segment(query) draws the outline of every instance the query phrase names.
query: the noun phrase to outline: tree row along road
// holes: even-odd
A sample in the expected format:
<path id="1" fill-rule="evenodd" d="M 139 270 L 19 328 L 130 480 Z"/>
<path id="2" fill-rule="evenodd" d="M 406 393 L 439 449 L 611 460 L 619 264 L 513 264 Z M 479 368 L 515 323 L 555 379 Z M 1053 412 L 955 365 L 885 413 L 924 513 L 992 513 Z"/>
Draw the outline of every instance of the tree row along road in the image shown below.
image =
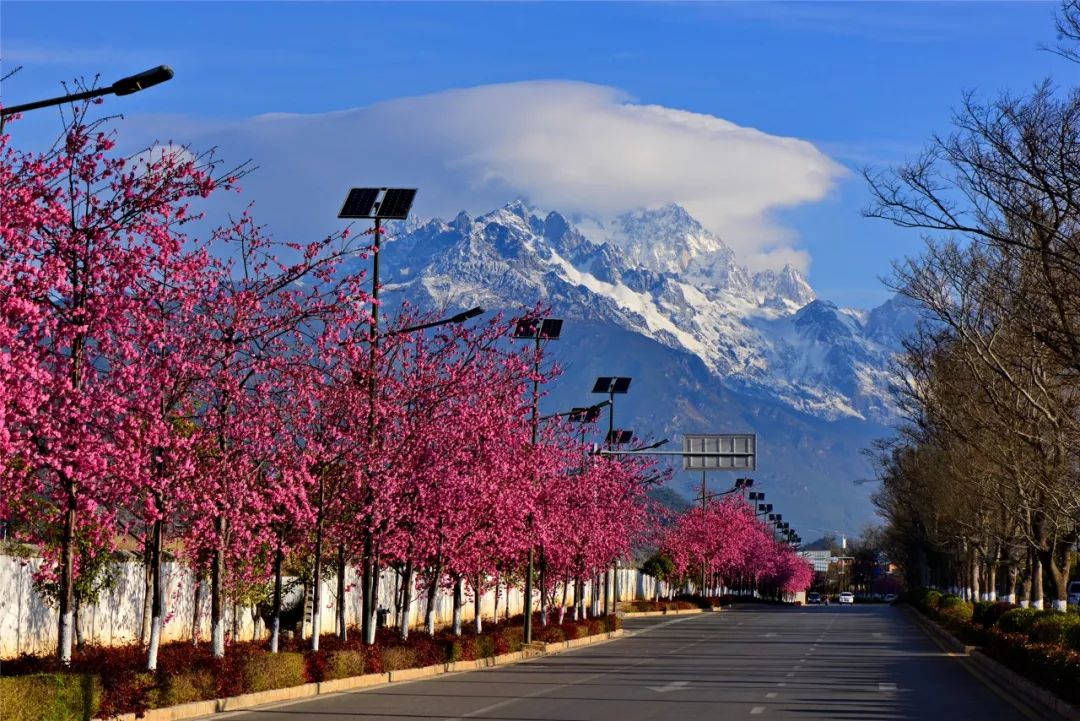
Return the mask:
<path id="1" fill-rule="evenodd" d="M 926 719 L 998 721 L 1039 718 L 984 685 L 926 636 L 899 609 L 883 606 L 851 607 L 759 607 L 677 618 L 638 619 L 627 622 L 628 638 L 511 666 L 398 684 L 238 714 L 238 721 L 437 720 L 492 719 L 522 721 L 719 721 L 756 717 L 812 720 Z"/>

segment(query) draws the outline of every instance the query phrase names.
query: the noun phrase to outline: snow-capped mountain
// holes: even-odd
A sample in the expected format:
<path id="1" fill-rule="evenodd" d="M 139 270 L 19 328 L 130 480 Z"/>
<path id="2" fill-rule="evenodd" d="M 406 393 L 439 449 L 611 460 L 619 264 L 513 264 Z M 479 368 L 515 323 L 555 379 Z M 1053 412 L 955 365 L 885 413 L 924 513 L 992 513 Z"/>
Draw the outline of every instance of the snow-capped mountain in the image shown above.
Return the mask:
<path id="1" fill-rule="evenodd" d="M 678 205 L 629 213 L 603 224 L 587 220 L 574 222 L 557 212 L 539 212 L 519 200 L 477 218 L 462 213 L 450 221 L 435 219 L 406 229 L 385 247 L 386 283 L 429 306 L 463 306 L 477 303 L 492 308 L 514 308 L 545 302 L 565 318 L 609 322 L 698 357 L 713 374 L 749 394 L 773 398 L 800 411 L 831 420 L 846 417 L 884 421 L 890 417 L 885 371 L 898 329 L 888 324 L 889 311 L 871 312 L 865 325 L 859 314 L 820 300 L 800 273 L 792 267 L 752 274 L 739 263 L 731 250 Z"/>
<path id="2" fill-rule="evenodd" d="M 555 412 L 599 399 L 588 394 L 597 375 L 627 375 L 634 378 L 630 394 L 618 398 L 615 424 L 655 439 L 691 432 L 756 432 L 762 453 L 754 478 L 796 528 L 857 532 L 872 516 L 868 486 L 850 483 L 873 473 L 860 451 L 876 438 L 891 434 L 886 425 L 893 416 L 887 393 L 886 368 L 915 319 L 910 305 L 896 299 L 868 312 L 838 307 L 819 298 L 795 268 L 750 273 L 724 243 L 678 206 L 634 212 L 602 223 L 538 210 L 516 201 L 487 214 L 391 225 L 380 263 L 387 303 L 394 304 L 396 295 L 430 311 L 452 311 L 476 305 L 512 313 L 542 303 L 565 321 L 561 340 L 550 347 L 564 374 L 546 390 L 542 412 Z M 675 485 L 692 493 L 701 476 L 681 475 Z M 731 484 L 722 472 L 709 478 L 714 488 Z"/>

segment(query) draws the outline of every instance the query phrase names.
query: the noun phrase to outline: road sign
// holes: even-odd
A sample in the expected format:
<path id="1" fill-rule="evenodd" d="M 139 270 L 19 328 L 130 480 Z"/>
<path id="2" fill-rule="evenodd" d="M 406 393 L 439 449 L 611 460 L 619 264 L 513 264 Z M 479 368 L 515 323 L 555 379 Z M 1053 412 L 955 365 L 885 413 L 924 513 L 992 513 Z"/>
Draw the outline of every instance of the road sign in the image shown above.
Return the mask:
<path id="1" fill-rule="evenodd" d="M 756 467 L 756 434 L 684 434 L 683 439 L 683 470 L 721 470 L 754 471 Z"/>

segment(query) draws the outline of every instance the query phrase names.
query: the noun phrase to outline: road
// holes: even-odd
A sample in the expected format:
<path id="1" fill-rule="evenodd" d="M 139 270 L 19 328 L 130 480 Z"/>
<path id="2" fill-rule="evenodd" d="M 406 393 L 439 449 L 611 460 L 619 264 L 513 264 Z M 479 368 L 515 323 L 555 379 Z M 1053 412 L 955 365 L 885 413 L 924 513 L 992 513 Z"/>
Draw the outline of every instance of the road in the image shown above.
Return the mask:
<path id="1" fill-rule="evenodd" d="M 457 721 L 467 719 L 494 719 L 509 721 L 729 721 L 757 717 L 807 721 L 888 719 L 1008 721 L 1037 718 L 993 691 L 965 669 L 963 661 L 944 652 L 897 608 L 885 606 L 825 607 L 800 608 L 755 606 L 714 614 L 630 620 L 626 625 L 631 637 L 515 665 L 391 685 L 233 715 L 240 721 Z"/>

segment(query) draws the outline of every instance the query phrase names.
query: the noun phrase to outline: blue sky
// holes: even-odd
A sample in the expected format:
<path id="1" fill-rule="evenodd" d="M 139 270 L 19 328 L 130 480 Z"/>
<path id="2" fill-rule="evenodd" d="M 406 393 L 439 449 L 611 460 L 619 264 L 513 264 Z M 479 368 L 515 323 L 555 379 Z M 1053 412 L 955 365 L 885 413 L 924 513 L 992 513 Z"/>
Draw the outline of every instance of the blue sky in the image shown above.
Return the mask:
<path id="1" fill-rule="evenodd" d="M 845 305 L 870 306 L 888 295 L 876 278 L 888 273 L 890 259 L 919 251 L 919 237 L 858 215 L 867 198 L 857 169 L 897 161 L 916 152 L 931 132 L 947 132 L 951 110 L 967 89 L 988 96 L 1002 90 L 1024 91 L 1048 75 L 1062 82 L 1076 69 L 1037 46 L 1053 43 L 1053 3 L 624 4 L 338 3 L 34 3 L 6 0 L 0 26 L 4 67 L 24 66 L 3 88 L 4 103 L 13 104 L 53 94 L 61 80 L 100 72 L 104 82 L 163 62 L 175 67 L 176 79 L 142 94 L 110 100 L 108 110 L 123 113 L 136 132 L 181 142 L 214 140 L 223 154 L 311 152 L 302 142 L 250 145 L 250 118 L 268 113 L 320 114 L 382 104 L 402 98 L 442 94 L 448 90 L 541 80 L 568 81 L 618 89 L 621 98 L 587 101 L 612 105 L 624 102 L 710 116 L 769 135 L 805 140 L 837 166 L 813 187 L 803 185 L 762 201 L 761 217 L 716 220 L 735 235 L 761 233 L 808 260 L 810 280 L 821 296 Z M 17 144 L 38 144 L 58 128 L 54 111 L 38 111 L 16 126 Z M 440 133 L 440 117 L 426 117 L 409 126 L 418 134 Z M 435 116 L 449 103 L 393 106 Z M 788 176 L 805 155 L 779 160 L 772 172 Z M 542 86 L 555 107 L 573 85 Z M 272 199 L 270 184 L 283 182 L 272 173 L 252 186 Z M 443 163 L 439 149 L 451 146 L 427 144 L 424 162 Z M 706 173 L 702 179 L 725 193 L 723 180 Z M 504 95 L 487 93 L 476 98 L 497 103 Z M 475 154 L 477 138 L 469 137 L 469 152 Z M 265 169 L 273 158 L 254 157 Z"/>

